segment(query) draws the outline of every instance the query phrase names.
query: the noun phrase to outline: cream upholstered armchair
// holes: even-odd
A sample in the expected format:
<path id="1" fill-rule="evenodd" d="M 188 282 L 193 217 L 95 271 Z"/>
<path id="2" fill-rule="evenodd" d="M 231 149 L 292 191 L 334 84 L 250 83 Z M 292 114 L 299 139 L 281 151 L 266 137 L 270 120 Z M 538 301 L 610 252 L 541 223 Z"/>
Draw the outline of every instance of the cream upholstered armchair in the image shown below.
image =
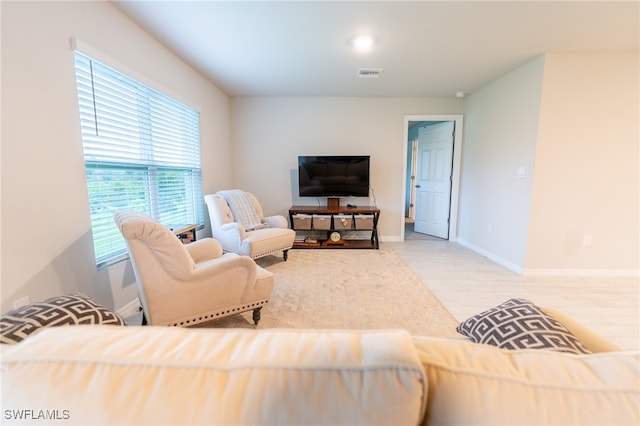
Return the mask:
<path id="1" fill-rule="evenodd" d="M 220 243 L 210 237 L 184 245 L 170 229 L 142 213 L 131 211 L 126 211 L 115 214 L 115 221 L 125 239 L 136 278 L 139 296 L 143 309 L 143 324 L 178 326 L 188 326 L 253 309 L 253 323 L 258 324 L 261 309 L 269 300 L 274 284 L 274 277 L 272 273 L 256 265 L 251 258 L 230 253 L 224 255 Z"/>
<path id="2" fill-rule="evenodd" d="M 248 256 L 254 259 L 281 251 L 283 252 L 283 258 L 286 262 L 288 250 L 293 246 L 296 232 L 288 228 L 288 221 L 283 215 L 265 216 L 259 202 L 253 194 L 239 190 L 229 190 L 227 191 L 220 191 L 214 194 L 205 195 L 204 199 L 208 207 L 213 238 L 221 242 L 224 251 Z"/>

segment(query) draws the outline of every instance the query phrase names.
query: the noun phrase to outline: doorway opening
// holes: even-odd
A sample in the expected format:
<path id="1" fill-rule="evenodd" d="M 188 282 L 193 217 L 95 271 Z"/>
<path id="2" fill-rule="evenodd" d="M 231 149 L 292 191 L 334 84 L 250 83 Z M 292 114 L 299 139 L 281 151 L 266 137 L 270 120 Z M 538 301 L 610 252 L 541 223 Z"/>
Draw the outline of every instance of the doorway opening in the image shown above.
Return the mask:
<path id="1" fill-rule="evenodd" d="M 401 233 L 403 239 L 442 239 L 455 241 L 457 234 L 457 220 L 462 140 L 462 115 L 413 115 L 405 116 L 404 135 L 405 170 L 402 187 L 404 210 Z"/>

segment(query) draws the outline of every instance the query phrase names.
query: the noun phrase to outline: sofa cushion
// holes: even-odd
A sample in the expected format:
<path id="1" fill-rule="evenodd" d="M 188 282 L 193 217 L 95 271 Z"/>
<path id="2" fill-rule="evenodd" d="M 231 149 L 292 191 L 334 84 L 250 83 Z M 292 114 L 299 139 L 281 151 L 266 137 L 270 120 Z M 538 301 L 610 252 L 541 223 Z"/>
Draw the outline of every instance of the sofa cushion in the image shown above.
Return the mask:
<path id="1" fill-rule="evenodd" d="M 640 354 L 636 352 L 619 352 L 585 355 L 573 355 L 551 351 L 527 350 L 506 350 L 487 345 L 478 345 L 469 341 L 422 337 L 415 337 L 414 342 L 425 369 L 429 386 L 427 412 L 423 425 L 621 425 L 640 424 Z"/>
<path id="2" fill-rule="evenodd" d="M 423 416 L 426 399 L 426 380 L 411 338 L 406 331 L 357 331 L 286 330 L 190 329 L 167 327 L 123 327 L 89 326 L 51 328 L 5 350 L 3 354 L 2 388 L 12 390 L 1 394 L 3 411 L 28 407 L 57 407 L 69 410 L 70 418 L 65 424 L 210 424 L 335 425 L 418 424 Z"/>
<path id="3" fill-rule="evenodd" d="M 458 325 L 457 331 L 477 343 L 487 344 L 506 349 L 544 349 L 576 354 L 585 354 L 590 353 L 579 340 L 565 327 L 558 320 L 547 314 L 539 307 L 527 300 L 514 298 L 469 318 Z"/>
<path id="4" fill-rule="evenodd" d="M 21 341 L 33 333 L 43 328 L 64 325 L 97 324 L 125 325 L 124 321 L 116 314 L 94 302 L 82 294 L 76 294 L 53 297 L 42 302 L 34 303 L 9 312 L 0 317 L 0 343 L 7 344 L 14 344 Z"/>

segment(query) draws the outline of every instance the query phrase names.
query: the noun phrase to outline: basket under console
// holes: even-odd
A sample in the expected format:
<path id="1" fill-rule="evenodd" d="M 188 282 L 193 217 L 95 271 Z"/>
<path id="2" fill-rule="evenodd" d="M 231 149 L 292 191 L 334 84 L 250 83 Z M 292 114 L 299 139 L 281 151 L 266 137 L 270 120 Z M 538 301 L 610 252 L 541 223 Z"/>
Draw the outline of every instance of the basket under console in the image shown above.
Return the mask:
<path id="1" fill-rule="evenodd" d="M 324 207 L 312 206 L 292 206 L 289 210 L 291 228 L 297 233 L 293 248 L 348 248 L 379 249 L 379 242 L 377 228 L 380 211 L 377 207 L 370 206 L 356 207 L 342 207 L 328 206 Z"/>

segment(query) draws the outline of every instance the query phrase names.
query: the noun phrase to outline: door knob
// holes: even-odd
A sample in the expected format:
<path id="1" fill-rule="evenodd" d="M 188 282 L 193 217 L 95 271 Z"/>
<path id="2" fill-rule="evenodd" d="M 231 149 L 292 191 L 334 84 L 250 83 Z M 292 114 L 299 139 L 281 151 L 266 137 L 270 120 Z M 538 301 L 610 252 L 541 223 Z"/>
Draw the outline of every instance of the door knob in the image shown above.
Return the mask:
<path id="1" fill-rule="evenodd" d="M 418 185 L 415 185 L 416 188 L 420 188 L 422 186 Z"/>

